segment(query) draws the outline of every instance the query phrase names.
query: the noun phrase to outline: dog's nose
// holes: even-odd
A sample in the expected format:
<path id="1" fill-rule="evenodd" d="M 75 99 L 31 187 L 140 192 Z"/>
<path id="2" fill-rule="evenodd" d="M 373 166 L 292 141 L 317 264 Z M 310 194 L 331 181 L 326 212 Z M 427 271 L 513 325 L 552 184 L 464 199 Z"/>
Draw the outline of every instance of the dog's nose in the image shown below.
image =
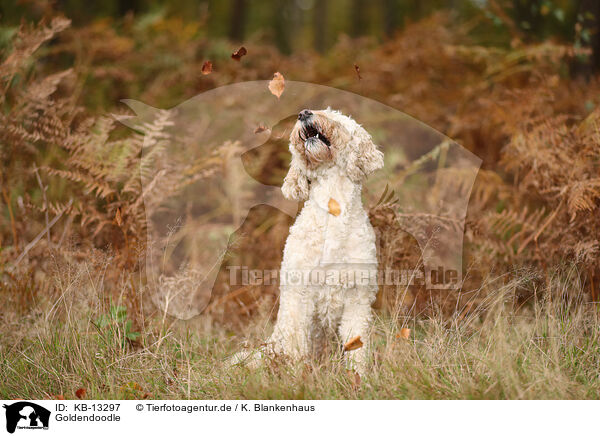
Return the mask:
<path id="1" fill-rule="evenodd" d="M 307 119 L 311 116 L 312 116 L 312 112 L 308 110 L 302 110 L 298 115 L 298 119 L 301 121 L 303 121 Z"/>

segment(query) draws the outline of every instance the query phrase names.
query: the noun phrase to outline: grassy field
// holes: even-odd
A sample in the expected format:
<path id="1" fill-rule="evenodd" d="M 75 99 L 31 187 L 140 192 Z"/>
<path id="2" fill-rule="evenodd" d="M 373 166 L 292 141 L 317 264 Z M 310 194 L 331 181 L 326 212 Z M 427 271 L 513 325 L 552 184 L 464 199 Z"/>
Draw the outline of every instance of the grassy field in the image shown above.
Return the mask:
<path id="1" fill-rule="evenodd" d="M 132 399 L 478 399 L 599 399 L 600 392 L 600 321 L 596 307 L 568 299 L 571 281 L 564 277 L 552 279 L 539 302 L 520 309 L 515 307 L 515 291 L 531 277 L 507 280 L 500 278 L 485 285 L 495 290 L 470 313 L 457 313 L 451 320 L 392 314 L 378 317 L 373 333 L 374 361 L 370 374 L 359 381 L 345 370 L 340 354 L 333 352 L 319 361 L 295 363 L 272 358 L 257 370 L 227 365 L 227 357 L 244 346 L 256 346 L 268 333 L 270 308 L 264 308 L 243 333 L 230 331 L 216 326 L 207 315 L 186 322 L 174 321 L 156 314 L 137 330 L 118 300 L 107 304 L 102 295 L 102 273 L 84 264 L 73 274 L 55 277 L 62 293 L 56 301 L 34 301 L 28 313 L 18 315 L 6 309 L 0 317 L 0 328 L 3 334 L 0 340 L 0 397 L 35 399 L 55 398 Z M 407 340 L 398 334 L 402 327 L 412 329 Z M 5 300 L 4 307 L 10 307 L 11 302 Z"/>

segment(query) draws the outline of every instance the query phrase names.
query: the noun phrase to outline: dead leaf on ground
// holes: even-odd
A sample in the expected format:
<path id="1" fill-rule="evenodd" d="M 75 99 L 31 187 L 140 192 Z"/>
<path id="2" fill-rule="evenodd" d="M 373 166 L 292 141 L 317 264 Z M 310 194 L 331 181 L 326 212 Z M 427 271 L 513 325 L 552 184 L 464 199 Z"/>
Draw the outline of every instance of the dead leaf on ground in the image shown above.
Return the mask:
<path id="1" fill-rule="evenodd" d="M 285 81 L 284 77 L 280 72 L 275 72 L 273 78 L 269 83 L 268 87 L 271 93 L 279 99 L 284 91 L 285 87 Z"/>
<path id="2" fill-rule="evenodd" d="M 397 338 L 400 339 L 409 339 L 411 331 L 411 329 L 407 328 L 402 328 L 398 334 L 397 333 Z"/>
<path id="3" fill-rule="evenodd" d="M 152 394 L 146 391 L 137 383 L 133 381 L 125 384 L 120 387 L 120 392 L 127 397 L 132 398 L 149 398 Z"/>
<path id="4" fill-rule="evenodd" d="M 247 53 L 246 47 L 242 46 L 240 48 L 233 53 L 232 52 L 231 58 L 237 61 L 240 61 L 242 57 L 246 55 Z"/>
<path id="5" fill-rule="evenodd" d="M 341 212 L 341 209 L 339 204 L 335 199 L 331 198 L 330 199 L 328 203 L 328 209 L 329 213 L 335 216 L 339 216 Z"/>
<path id="6" fill-rule="evenodd" d="M 121 391 L 128 390 L 143 391 L 142 387 L 138 384 L 135 382 L 129 382 L 121 386 Z"/>
<path id="7" fill-rule="evenodd" d="M 361 340 L 361 336 L 356 336 L 348 341 L 344 346 L 344 352 L 355 350 L 360 348 L 364 345 L 362 341 Z"/>
<path id="8" fill-rule="evenodd" d="M 57 394 L 59 395 L 54 395 L 53 398 L 55 400 L 65 400 L 64 396 L 61 394 Z"/>
<path id="9" fill-rule="evenodd" d="M 211 61 L 205 61 L 202 66 L 202 67 L 201 71 L 203 75 L 207 75 L 211 73 L 213 69 L 213 65 Z"/>
<path id="10" fill-rule="evenodd" d="M 354 64 L 354 68 L 356 72 L 358 79 L 361 80 L 362 78 L 360 72 L 360 68 L 355 62 Z"/>
<path id="11" fill-rule="evenodd" d="M 348 376 L 354 389 L 358 389 L 361 385 L 361 378 L 359 374 L 355 371 L 351 370 L 346 370 Z"/>
<path id="12" fill-rule="evenodd" d="M 79 388 L 75 393 L 76 397 L 79 399 L 84 399 L 84 398 L 86 395 L 86 389 L 84 388 Z"/>

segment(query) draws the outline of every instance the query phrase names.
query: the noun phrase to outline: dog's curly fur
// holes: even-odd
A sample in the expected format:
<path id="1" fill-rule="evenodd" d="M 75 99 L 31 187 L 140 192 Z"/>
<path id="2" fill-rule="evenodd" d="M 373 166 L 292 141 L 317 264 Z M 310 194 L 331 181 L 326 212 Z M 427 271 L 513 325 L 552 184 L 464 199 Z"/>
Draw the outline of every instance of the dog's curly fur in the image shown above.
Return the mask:
<path id="1" fill-rule="evenodd" d="M 369 333 L 372 316 L 371 306 L 377 294 L 376 272 L 377 266 L 375 235 L 361 200 L 362 184 L 367 175 L 383 166 L 383 153 L 378 150 L 367 131 L 351 118 L 329 108 L 321 111 L 302 111 L 290 137 L 291 165 L 282 187 L 285 198 L 305 201 L 304 206 L 291 229 L 285 246 L 281 268 L 280 307 L 273 334 L 259 355 L 268 350 L 274 353 L 299 358 L 320 350 L 328 338 L 337 338 L 342 344 L 354 337 L 360 336 L 364 347 L 345 353 L 351 368 L 363 373 L 368 362 Z M 333 214 L 330 208 L 330 200 L 340 207 Z"/>

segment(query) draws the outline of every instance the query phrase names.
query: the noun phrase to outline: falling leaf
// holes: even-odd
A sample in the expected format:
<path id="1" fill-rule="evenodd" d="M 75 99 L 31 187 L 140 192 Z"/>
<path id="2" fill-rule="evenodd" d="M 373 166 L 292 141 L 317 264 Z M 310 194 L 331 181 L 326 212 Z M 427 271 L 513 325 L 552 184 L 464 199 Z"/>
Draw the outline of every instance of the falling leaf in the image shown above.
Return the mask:
<path id="1" fill-rule="evenodd" d="M 211 73 L 213 68 L 213 65 L 211 61 L 205 61 L 202 66 L 202 67 L 201 71 L 203 75 L 207 75 Z"/>
<path id="2" fill-rule="evenodd" d="M 118 226 L 121 227 L 123 223 L 122 218 L 121 212 L 121 208 L 119 207 L 118 206 L 115 216 L 115 221 Z"/>
<path id="3" fill-rule="evenodd" d="M 397 338 L 400 339 L 409 339 L 410 335 L 411 329 L 407 328 L 402 328 L 398 334 L 397 333 Z"/>
<path id="4" fill-rule="evenodd" d="M 357 74 L 358 79 L 361 80 L 362 78 L 360 73 L 360 69 L 358 65 L 355 62 L 354 64 L 354 68 Z"/>
<path id="5" fill-rule="evenodd" d="M 269 83 L 268 87 L 270 91 L 270 92 L 278 98 L 280 98 L 280 97 L 284 91 L 285 85 L 285 80 L 282 74 L 278 72 L 275 72 L 273 78 Z"/>
<path id="6" fill-rule="evenodd" d="M 241 46 L 238 50 L 233 53 L 232 52 L 231 58 L 237 61 L 241 61 L 241 57 L 245 56 L 247 53 L 247 51 L 245 47 L 243 46 Z"/>
<path id="7" fill-rule="evenodd" d="M 328 209 L 329 213 L 335 216 L 339 216 L 341 212 L 341 209 L 339 204 L 335 199 L 331 198 L 330 199 L 328 203 Z"/>
<path id="8" fill-rule="evenodd" d="M 549 87 L 555 88 L 559 85 L 560 81 L 560 79 L 558 75 L 553 75 L 548 79 L 548 83 Z"/>
<path id="9" fill-rule="evenodd" d="M 261 124 L 262 125 L 257 126 L 255 130 L 254 131 L 255 134 L 261 133 L 265 131 L 269 130 L 267 127 Z"/>
<path id="10" fill-rule="evenodd" d="M 344 346 L 344 351 L 350 351 L 358 349 L 362 347 L 363 343 L 360 336 L 356 336 L 348 341 Z"/>
<path id="11" fill-rule="evenodd" d="M 76 397 L 83 400 L 86 395 L 86 389 L 84 388 L 79 388 L 75 393 Z"/>

